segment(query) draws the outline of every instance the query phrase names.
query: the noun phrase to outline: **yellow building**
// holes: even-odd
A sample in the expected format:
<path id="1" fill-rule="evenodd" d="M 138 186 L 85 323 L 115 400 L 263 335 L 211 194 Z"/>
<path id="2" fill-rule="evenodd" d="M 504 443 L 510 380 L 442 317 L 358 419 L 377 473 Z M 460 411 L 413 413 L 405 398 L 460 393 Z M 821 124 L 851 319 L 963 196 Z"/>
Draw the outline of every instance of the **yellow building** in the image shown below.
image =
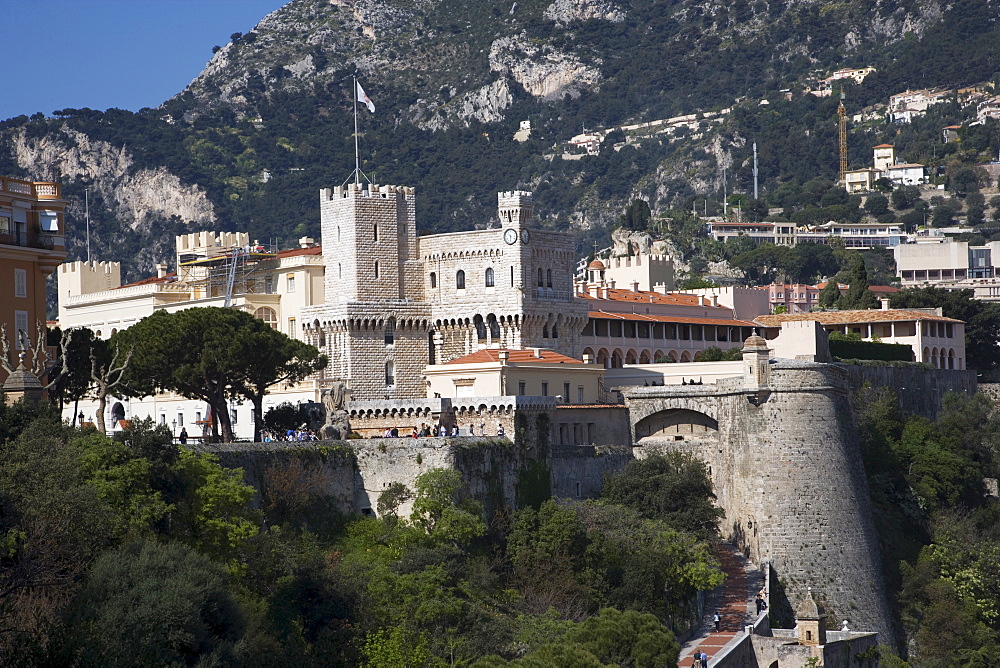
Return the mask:
<path id="1" fill-rule="evenodd" d="M 428 365 L 425 370 L 428 398 L 451 398 L 515 396 L 551 396 L 570 404 L 599 404 L 600 386 L 604 370 L 602 366 L 579 360 L 542 348 L 521 349 L 484 349 L 442 364 Z"/>
<path id="2" fill-rule="evenodd" d="M 5 323 L 12 348 L 20 351 L 23 347 L 22 333 L 34 340 L 37 323 L 46 323 L 46 280 L 65 257 L 63 216 L 66 203 L 61 197 L 60 184 L 48 182 L 36 182 L 0 177 L 0 325 Z M 7 375 L 0 369 L 0 383 Z"/>

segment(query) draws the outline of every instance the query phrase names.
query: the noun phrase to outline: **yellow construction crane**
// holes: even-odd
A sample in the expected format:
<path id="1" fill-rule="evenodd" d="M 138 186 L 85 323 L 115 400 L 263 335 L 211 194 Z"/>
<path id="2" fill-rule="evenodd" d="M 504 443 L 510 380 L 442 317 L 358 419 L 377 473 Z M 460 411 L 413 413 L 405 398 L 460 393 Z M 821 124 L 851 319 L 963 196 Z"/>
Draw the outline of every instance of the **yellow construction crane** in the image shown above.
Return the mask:
<path id="1" fill-rule="evenodd" d="M 848 163 L 847 154 L 847 138 L 846 111 L 844 105 L 844 100 L 845 96 L 843 92 L 840 95 L 840 102 L 837 110 L 839 127 L 839 182 L 844 185 Z"/>

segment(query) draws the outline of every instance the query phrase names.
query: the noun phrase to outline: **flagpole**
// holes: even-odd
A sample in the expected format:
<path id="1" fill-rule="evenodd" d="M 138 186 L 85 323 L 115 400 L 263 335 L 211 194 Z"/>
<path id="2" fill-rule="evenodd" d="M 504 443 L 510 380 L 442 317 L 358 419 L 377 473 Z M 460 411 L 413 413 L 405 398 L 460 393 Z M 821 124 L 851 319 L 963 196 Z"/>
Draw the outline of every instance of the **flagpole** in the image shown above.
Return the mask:
<path id="1" fill-rule="evenodd" d="M 354 100 L 355 151 L 356 164 L 355 175 L 355 184 L 360 185 L 360 165 L 359 150 L 358 127 L 357 109 L 358 93 L 358 88 L 357 79 L 355 75 L 354 80 L 354 89 L 352 92 L 352 96 Z"/>

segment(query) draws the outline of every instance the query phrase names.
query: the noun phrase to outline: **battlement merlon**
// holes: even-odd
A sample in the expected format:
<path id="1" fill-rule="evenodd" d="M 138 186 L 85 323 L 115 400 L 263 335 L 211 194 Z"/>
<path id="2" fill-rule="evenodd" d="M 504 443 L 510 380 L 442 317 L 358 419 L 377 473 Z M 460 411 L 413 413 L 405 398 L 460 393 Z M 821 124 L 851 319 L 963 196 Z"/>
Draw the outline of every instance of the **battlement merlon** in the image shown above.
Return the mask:
<path id="1" fill-rule="evenodd" d="M 498 192 L 498 213 L 502 224 L 510 224 L 514 223 L 525 224 L 531 220 L 533 207 L 532 193 L 528 191 L 514 191 Z"/>
<path id="2" fill-rule="evenodd" d="M 60 298 L 94 293 L 117 288 L 121 286 L 120 262 L 88 261 L 77 260 L 72 262 L 64 263 L 59 266 L 57 276 Z"/>
<path id="3" fill-rule="evenodd" d="M 353 197 L 363 197 L 368 198 L 385 197 L 391 194 L 402 195 L 404 199 L 411 200 L 415 198 L 415 188 L 407 186 L 368 184 L 348 184 L 346 185 L 320 189 L 320 201 L 331 201 L 335 199 Z"/>
<path id="4" fill-rule="evenodd" d="M 237 247 L 246 247 L 249 243 L 249 234 L 245 232 L 218 232 L 203 231 L 176 236 L 175 243 L 177 255 L 201 253 Z"/>

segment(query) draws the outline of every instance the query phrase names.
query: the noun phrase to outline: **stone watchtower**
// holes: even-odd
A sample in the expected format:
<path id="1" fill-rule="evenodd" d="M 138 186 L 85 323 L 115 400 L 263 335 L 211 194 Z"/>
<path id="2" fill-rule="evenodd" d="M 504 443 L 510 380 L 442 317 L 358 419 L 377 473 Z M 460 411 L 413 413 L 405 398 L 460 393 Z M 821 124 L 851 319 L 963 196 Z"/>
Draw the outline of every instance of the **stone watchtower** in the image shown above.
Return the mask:
<path id="1" fill-rule="evenodd" d="M 421 397 L 425 389 L 419 374 L 429 357 L 428 308 L 423 302 L 422 266 L 418 257 L 415 218 L 415 194 L 411 187 L 368 184 L 349 184 L 320 190 L 322 243 L 325 267 L 324 282 L 325 303 L 302 309 L 305 338 L 329 356 L 329 365 L 319 378 L 323 386 L 342 381 L 349 387 L 354 398 L 362 400 Z"/>
<path id="2" fill-rule="evenodd" d="M 414 189 L 409 187 L 350 184 L 320 191 L 321 226 L 325 266 L 325 299 L 327 304 L 420 298 L 421 281 L 417 254 Z"/>
<path id="3" fill-rule="evenodd" d="M 498 212 L 502 227 L 513 227 L 519 230 L 523 227 L 527 227 L 532 217 L 533 206 L 532 201 L 532 193 L 525 191 L 498 192 Z"/>
<path id="4" fill-rule="evenodd" d="M 823 610 L 816 602 L 811 589 L 809 588 L 801 606 L 796 613 L 796 626 L 799 645 L 815 647 L 826 644 L 825 615 Z"/>
<path id="5" fill-rule="evenodd" d="M 755 333 L 746 339 L 742 350 L 744 374 L 744 384 L 748 389 L 758 391 L 768 388 L 769 378 L 770 352 L 765 339 Z"/>

